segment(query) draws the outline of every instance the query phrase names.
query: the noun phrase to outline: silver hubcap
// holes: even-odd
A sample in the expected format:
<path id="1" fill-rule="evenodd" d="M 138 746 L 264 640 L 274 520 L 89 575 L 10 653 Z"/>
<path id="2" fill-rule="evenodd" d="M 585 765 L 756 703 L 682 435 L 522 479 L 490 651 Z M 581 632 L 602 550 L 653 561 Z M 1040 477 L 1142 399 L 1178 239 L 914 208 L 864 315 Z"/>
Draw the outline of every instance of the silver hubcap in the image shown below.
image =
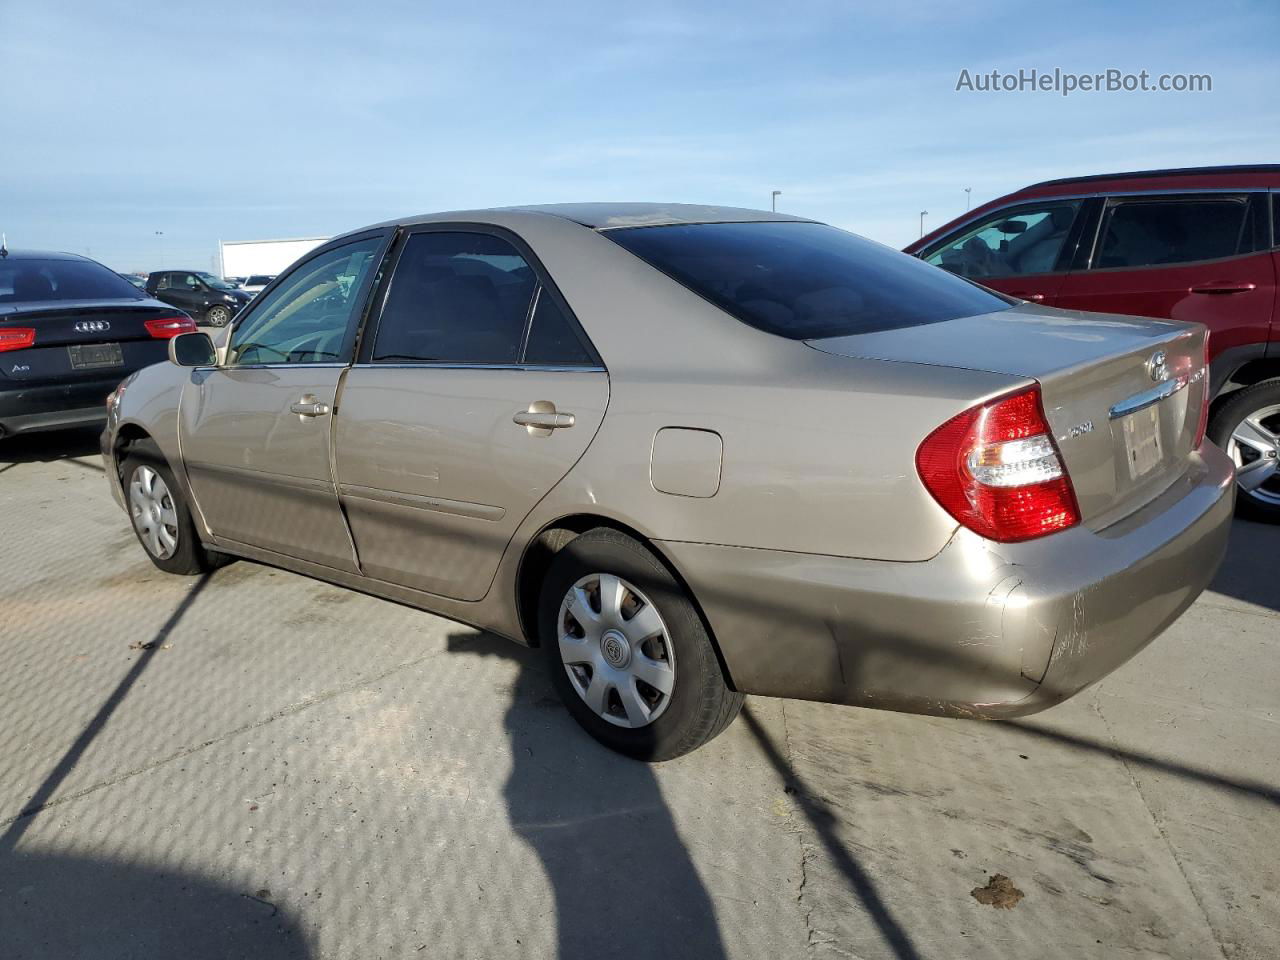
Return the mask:
<path id="1" fill-rule="evenodd" d="M 626 581 L 614 575 L 600 573 L 583 577 L 569 589 L 562 602 L 558 619 L 560 656 L 575 691 L 598 716 L 619 727 L 638 728 L 652 723 L 667 709 L 674 686 L 676 665 L 668 631 L 655 605 L 642 593 Z"/>
<path id="2" fill-rule="evenodd" d="M 158 559 L 167 559 L 173 555 L 178 545 L 178 523 L 176 511 L 170 492 L 161 476 L 152 467 L 140 466 L 134 471 L 129 487 L 130 510 L 134 527 L 147 550 Z"/>
<path id="3" fill-rule="evenodd" d="M 1235 429 L 1228 443 L 1227 452 L 1235 462 L 1238 482 L 1241 491 L 1259 501 L 1273 505 L 1280 505 L 1280 404 L 1264 407 L 1245 417 Z"/>
<path id="4" fill-rule="evenodd" d="M 225 308 L 217 307 L 210 311 L 209 318 L 211 325 L 220 326 L 226 323 L 229 317 L 229 313 Z"/>

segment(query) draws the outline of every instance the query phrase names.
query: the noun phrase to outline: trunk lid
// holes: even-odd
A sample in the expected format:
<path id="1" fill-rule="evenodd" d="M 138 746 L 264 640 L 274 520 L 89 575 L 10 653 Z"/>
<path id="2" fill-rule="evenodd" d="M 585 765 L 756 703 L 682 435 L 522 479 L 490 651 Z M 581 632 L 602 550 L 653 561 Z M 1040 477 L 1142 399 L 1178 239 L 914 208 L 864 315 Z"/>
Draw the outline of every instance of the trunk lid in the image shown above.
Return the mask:
<path id="1" fill-rule="evenodd" d="M 1159 495 L 1187 469 L 1209 381 L 1204 365 L 1206 328 L 1196 324 L 1022 306 L 1004 311 L 914 327 L 812 341 L 811 347 L 838 355 L 988 371 L 1039 381 L 1046 415 L 1076 493 L 1084 522 L 1095 529 L 1116 521 Z"/>
<path id="2" fill-rule="evenodd" d="M 155 338 L 145 325 L 148 320 L 179 315 L 181 311 L 156 301 L 89 300 L 85 301 L 48 301 L 0 304 L 0 329 L 24 328 L 35 330 L 35 341 L 30 347 L 0 352 L 0 378 L 34 384 L 45 381 L 70 382 L 103 378 L 119 371 L 120 377 L 167 357 L 167 340 Z"/>

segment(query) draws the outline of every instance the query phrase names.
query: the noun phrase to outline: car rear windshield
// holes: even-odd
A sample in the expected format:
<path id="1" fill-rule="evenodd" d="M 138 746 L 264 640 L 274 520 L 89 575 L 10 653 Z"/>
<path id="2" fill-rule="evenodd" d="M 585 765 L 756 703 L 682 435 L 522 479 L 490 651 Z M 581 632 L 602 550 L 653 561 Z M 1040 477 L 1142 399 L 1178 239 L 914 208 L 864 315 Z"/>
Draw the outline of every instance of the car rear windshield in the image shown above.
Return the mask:
<path id="1" fill-rule="evenodd" d="M 138 289 L 112 271 L 97 263 L 79 260 L 31 259 L 0 260 L 0 304 L 24 302 L 112 299 L 141 299 L 142 295 Z"/>
<path id="2" fill-rule="evenodd" d="M 749 325 L 780 336 L 800 340 L 843 336 L 921 325 L 1006 309 L 1016 302 L 893 249 L 825 224 L 793 221 L 771 221 L 625 228 L 606 231 L 605 235 L 667 275 Z"/>

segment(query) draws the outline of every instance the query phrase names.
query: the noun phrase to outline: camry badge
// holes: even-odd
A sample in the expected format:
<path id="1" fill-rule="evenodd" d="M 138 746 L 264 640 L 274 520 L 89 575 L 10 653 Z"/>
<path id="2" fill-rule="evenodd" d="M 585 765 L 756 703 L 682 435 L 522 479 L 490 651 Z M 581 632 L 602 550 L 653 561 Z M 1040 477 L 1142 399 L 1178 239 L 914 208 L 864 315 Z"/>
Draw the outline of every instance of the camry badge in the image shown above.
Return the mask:
<path id="1" fill-rule="evenodd" d="M 1166 355 L 1164 351 L 1158 351 L 1149 358 L 1146 365 L 1147 371 L 1152 381 L 1159 382 L 1166 380 L 1168 376 L 1168 371 L 1166 359 Z"/>
<path id="2" fill-rule="evenodd" d="M 75 323 L 74 328 L 77 332 L 88 333 L 98 333 L 108 331 L 111 325 L 109 321 L 101 320 L 88 320 Z"/>

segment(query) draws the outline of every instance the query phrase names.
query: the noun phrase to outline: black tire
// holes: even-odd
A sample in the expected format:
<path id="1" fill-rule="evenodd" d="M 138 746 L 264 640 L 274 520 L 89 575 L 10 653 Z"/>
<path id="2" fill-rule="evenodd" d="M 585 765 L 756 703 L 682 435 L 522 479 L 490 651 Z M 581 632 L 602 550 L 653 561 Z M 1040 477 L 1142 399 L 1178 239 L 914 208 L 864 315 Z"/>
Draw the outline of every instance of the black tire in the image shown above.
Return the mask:
<path id="1" fill-rule="evenodd" d="M 121 468 L 122 484 L 127 511 L 134 533 L 147 556 L 156 567 L 168 573 L 180 575 L 194 575 L 208 572 L 228 562 L 232 558 L 206 549 L 201 543 L 184 496 L 162 454 L 153 442 L 143 441 L 131 446 Z M 161 556 L 154 552 L 139 528 L 131 495 L 131 487 L 138 470 L 152 470 L 162 480 L 167 491 L 167 501 L 172 507 L 177 522 L 166 526 L 176 540 L 171 555 Z"/>
<path id="2" fill-rule="evenodd" d="M 1232 453 L 1232 436 L 1245 420 L 1269 408 L 1280 408 L 1280 380 L 1268 380 L 1240 390 L 1231 395 L 1212 416 L 1207 432 L 1209 439 L 1225 451 Z M 1257 491 L 1250 491 L 1241 486 L 1237 487 L 1237 512 L 1242 516 L 1263 522 L 1280 523 L 1280 473 L 1275 473 Z M 1259 458 L 1258 451 L 1237 449 L 1233 454 L 1238 469 Z M 1273 433 L 1280 431 L 1280 412 L 1273 411 L 1262 420 Z M 1275 459 L 1262 454 L 1264 458 Z"/>
<path id="3" fill-rule="evenodd" d="M 539 639 L 554 686 L 572 715 L 589 734 L 609 748 L 641 761 L 669 760 L 695 750 L 722 732 L 741 710 L 745 696 L 728 688 L 711 640 L 696 608 L 674 577 L 653 554 L 633 538 L 612 529 L 598 527 L 572 540 L 555 555 L 541 588 L 538 619 Z M 632 728 L 618 726 L 602 718 L 580 697 L 560 655 L 558 622 L 564 597 L 577 582 L 594 574 L 610 574 L 622 578 L 651 600 L 662 620 L 674 652 L 675 678 L 668 702 L 656 719 L 644 726 Z"/>
<path id="4" fill-rule="evenodd" d="M 208 325 L 215 327 L 222 327 L 229 323 L 232 318 L 232 313 L 230 308 L 220 305 L 214 305 L 206 312 L 205 321 Z"/>

